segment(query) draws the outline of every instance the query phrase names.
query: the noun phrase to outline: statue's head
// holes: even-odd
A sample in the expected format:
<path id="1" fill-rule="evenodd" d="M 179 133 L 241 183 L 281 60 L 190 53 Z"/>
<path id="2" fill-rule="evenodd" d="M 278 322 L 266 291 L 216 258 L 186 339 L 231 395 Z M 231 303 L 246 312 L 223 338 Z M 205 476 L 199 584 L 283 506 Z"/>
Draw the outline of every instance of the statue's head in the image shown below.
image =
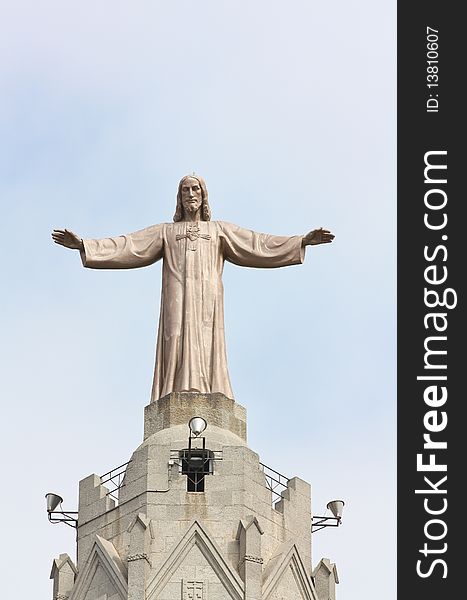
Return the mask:
<path id="1" fill-rule="evenodd" d="M 201 220 L 208 221 L 211 219 L 211 213 L 208 201 L 208 194 L 205 181 L 198 175 L 185 175 L 180 181 L 178 187 L 176 210 L 173 219 L 174 222 L 184 221 L 185 215 L 185 211 L 188 211 L 201 209 L 200 216 Z"/>

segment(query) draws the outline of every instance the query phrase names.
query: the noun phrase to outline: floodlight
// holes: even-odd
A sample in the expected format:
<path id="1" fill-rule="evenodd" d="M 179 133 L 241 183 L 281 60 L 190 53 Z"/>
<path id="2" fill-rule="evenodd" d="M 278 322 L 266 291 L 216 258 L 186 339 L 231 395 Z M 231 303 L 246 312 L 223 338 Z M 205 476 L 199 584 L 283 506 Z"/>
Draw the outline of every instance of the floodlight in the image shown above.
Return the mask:
<path id="1" fill-rule="evenodd" d="M 334 500 L 327 503 L 326 508 L 332 512 L 333 516 L 321 516 L 313 515 L 312 520 L 312 534 L 326 527 L 337 527 L 342 524 L 342 514 L 344 505 L 344 501 L 340 500 Z"/>
<path id="2" fill-rule="evenodd" d="M 57 506 L 63 502 L 63 498 L 60 496 L 56 494 L 52 493 L 47 493 L 45 497 L 47 501 L 47 512 L 50 513 L 54 511 L 57 507 Z"/>
<path id="3" fill-rule="evenodd" d="M 341 500 L 334 500 L 329 502 L 326 506 L 332 513 L 334 516 L 340 520 L 342 517 L 343 508 L 345 503 Z"/>
<path id="4" fill-rule="evenodd" d="M 196 437 L 197 437 L 202 433 L 203 433 L 207 426 L 207 424 L 206 420 L 201 417 L 193 417 L 189 422 L 189 427 L 192 434 Z"/>

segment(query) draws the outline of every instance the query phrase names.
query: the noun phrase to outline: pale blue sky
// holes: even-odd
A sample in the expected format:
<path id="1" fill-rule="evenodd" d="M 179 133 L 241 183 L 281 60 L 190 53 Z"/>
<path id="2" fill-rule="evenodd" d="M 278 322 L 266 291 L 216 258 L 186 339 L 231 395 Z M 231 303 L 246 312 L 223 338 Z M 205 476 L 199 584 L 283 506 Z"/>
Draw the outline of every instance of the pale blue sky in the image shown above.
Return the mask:
<path id="1" fill-rule="evenodd" d="M 337 563 L 341 581 L 337 591 L 340 600 L 394 599 L 395 595 L 395 4 L 390 0 L 346 2 L 185 0 L 174 1 L 3 1 L 0 22 L 0 194 L 3 218 L 1 376 L 2 416 L 1 423 L 3 540 L 0 563 L 9 577 L 2 582 L 2 595 L 47 600 L 52 593 L 48 576 L 52 559 L 63 551 L 74 555 L 73 530 L 48 525 L 43 498 L 47 490 L 63 494 L 68 509 L 76 508 L 78 480 L 93 472 L 102 473 L 127 460 L 141 441 L 143 408 L 149 402 L 160 291 L 160 265 L 127 272 L 94 272 L 82 269 L 78 255 L 52 245 L 50 229 L 67 226 L 85 237 L 115 235 L 172 219 L 178 179 L 193 170 L 206 177 L 214 219 L 230 221 L 260 231 L 288 235 L 325 225 L 337 235 L 333 245 L 308 249 L 304 266 L 268 271 L 243 269 L 227 264 L 224 275 L 229 366 L 236 400 L 248 408 L 249 443 L 265 463 L 289 476 L 297 475 L 312 483 L 314 512 L 322 513 L 328 500 L 341 496 L 346 502 L 343 527 L 314 535 L 313 563 L 325 555 Z"/>

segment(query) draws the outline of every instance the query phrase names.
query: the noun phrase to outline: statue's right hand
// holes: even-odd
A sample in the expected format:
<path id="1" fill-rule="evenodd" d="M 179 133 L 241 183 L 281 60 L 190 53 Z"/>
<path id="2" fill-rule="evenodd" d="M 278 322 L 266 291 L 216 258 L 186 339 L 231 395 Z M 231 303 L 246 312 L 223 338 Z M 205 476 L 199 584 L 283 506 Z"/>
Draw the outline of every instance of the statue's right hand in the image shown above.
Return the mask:
<path id="1" fill-rule="evenodd" d="M 52 238 L 54 242 L 65 247 L 72 249 L 82 249 L 83 245 L 82 239 L 77 235 L 71 231 L 67 230 L 55 229 L 52 233 Z"/>

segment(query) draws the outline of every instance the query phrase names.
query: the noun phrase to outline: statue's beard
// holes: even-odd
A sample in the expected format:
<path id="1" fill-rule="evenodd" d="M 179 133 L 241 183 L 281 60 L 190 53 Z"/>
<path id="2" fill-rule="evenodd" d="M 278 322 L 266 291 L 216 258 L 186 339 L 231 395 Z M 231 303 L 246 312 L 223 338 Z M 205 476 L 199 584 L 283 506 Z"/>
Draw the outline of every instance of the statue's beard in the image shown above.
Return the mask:
<path id="1" fill-rule="evenodd" d="M 188 204 L 184 205 L 184 211 L 190 213 L 194 213 L 201 209 L 201 204 L 195 203 L 186 203 Z"/>

